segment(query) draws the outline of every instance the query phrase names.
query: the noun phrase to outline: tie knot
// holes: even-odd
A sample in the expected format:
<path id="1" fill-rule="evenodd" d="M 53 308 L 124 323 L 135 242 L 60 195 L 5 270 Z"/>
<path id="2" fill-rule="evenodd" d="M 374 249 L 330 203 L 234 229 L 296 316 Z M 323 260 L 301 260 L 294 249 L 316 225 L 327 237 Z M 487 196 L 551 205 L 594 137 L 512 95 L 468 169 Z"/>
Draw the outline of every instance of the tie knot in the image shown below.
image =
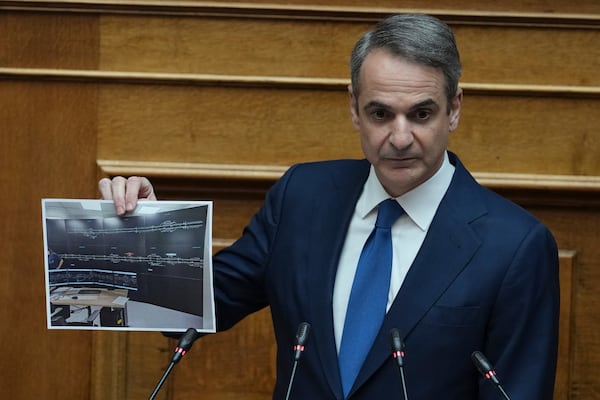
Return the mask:
<path id="1" fill-rule="evenodd" d="M 377 219 L 375 224 L 377 228 L 390 229 L 396 220 L 401 216 L 404 211 L 398 202 L 394 199 L 387 199 L 379 204 L 378 208 L 378 212 Z"/>

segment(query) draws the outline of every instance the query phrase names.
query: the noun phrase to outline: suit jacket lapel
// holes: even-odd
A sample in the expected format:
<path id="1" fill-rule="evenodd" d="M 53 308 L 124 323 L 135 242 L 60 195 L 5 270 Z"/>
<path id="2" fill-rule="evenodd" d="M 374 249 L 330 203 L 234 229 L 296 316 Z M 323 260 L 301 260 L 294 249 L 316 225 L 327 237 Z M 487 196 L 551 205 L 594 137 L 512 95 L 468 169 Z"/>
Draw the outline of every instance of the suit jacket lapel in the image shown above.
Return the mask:
<path id="1" fill-rule="evenodd" d="M 311 316 L 315 322 L 312 324 L 311 343 L 315 347 L 321 362 L 324 374 L 335 397 L 339 399 L 343 399 L 341 384 L 339 373 L 333 323 L 332 299 L 336 273 L 340 254 L 345 240 L 347 229 L 357 201 L 368 175 L 370 164 L 366 161 L 354 164 L 355 168 L 350 171 L 345 168 L 335 171 L 331 177 L 331 183 L 332 193 L 323 196 L 317 195 L 313 200 L 313 207 L 314 213 L 311 218 L 325 223 L 313 223 L 309 245 L 312 252 L 308 269 L 310 286 L 307 292 L 311 294 Z"/>
<path id="2" fill-rule="evenodd" d="M 440 205 L 423 244 L 408 273 L 388 313 L 372 349 L 367 358 L 355 382 L 354 390 L 361 385 L 391 356 L 390 343 L 390 330 L 396 327 L 405 338 L 414 328 L 463 269 L 480 245 L 479 239 L 469 226 L 469 222 L 486 212 L 482 204 L 476 200 L 478 185 L 457 159 L 456 171 L 452 183 Z"/>

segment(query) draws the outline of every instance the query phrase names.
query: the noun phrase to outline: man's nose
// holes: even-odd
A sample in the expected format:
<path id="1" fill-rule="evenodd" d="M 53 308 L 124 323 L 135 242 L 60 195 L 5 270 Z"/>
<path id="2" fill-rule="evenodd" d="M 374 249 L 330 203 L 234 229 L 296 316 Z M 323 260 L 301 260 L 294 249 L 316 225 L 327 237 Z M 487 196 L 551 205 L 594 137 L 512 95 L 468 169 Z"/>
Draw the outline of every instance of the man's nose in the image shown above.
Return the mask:
<path id="1" fill-rule="evenodd" d="M 406 118 L 402 116 L 397 116 L 390 125 L 390 131 L 388 137 L 389 142 L 395 147 L 399 149 L 403 149 L 409 147 L 414 140 L 412 125 Z"/>

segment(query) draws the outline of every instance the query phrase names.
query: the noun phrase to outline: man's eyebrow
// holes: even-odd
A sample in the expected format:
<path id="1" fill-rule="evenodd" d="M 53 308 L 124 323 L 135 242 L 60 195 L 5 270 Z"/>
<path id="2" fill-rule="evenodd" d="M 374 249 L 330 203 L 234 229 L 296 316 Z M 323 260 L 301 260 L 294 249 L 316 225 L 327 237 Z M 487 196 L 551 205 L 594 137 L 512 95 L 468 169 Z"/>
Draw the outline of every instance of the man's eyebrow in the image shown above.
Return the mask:
<path id="1" fill-rule="evenodd" d="M 370 102 L 366 104 L 363 108 L 365 110 L 371 109 L 373 108 L 390 110 L 392 108 L 387 104 L 376 101 L 370 101 Z"/>
<path id="2" fill-rule="evenodd" d="M 414 111 L 421 108 L 433 106 L 439 109 L 439 105 L 433 98 L 428 98 L 428 99 L 421 101 L 410 106 L 409 111 Z M 373 100 L 366 104 L 363 108 L 364 111 L 374 108 L 378 109 L 391 110 L 392 108 L 390 105 Z"/>
<path id="3" fill-rule="evenodd" d="M 410 109 L 412 111 L 422 108 L 432 106 L 439 107 L 438 103 L 434 100 L 430 98 L 423 101 L 417 103 L 411 106 Z"/>

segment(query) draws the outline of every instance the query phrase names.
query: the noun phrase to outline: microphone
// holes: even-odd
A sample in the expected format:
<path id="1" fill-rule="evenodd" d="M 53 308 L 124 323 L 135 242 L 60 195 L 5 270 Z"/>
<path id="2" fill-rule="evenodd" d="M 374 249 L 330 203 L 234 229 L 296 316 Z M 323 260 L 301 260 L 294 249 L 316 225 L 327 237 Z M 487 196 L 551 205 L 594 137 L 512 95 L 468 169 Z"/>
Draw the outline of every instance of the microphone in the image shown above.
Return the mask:
<path id="1" fill-rule="evenodd" d="M 198 332 L 193 328 L 189 328 L 180 338 L 171 359 L 171 361 L 168 367 L 162 376 L 148 400 L 154 400 L 163 384 L 173 368 L 183 357 L 191 348 L 194 342 L 199 336 Z"/>
<path id="2" fill-rule="evenodd" d="M 505 400 L 510 400 L 510 398 L 504 390 L 501 385 L 496 375 L 496 373 L 490 362 L 488 360 L 480 351 L 474 351 L 471 355 L 471 359 L 479 371 L 487 380 L 492 382 L 499 390 L 503 396 Z"/>
<path id="3" fill-rule="evenodd" d="M 399 331 L 395 327 L 390 331 L 391 339 L 391 345 L 393 358 L 395 359 L 400 373 L 404 400 L 408 400 L 405 377 L 404 372 L 404 343 L 401 338 Z"/>
<path id="4" fill-rule="evenodd" d="M 193 328 L 188 328 L 188 329 L 181 338 L 180 338 L 171 360 L 174 364 L 175 363 L 179 362 L 183 357 L 191 348 L 194 342 L 199 336 L 198 332 Z"/>
<path id="5" fill-rule="evenodd" d="M 310 329 L 310 324 L 306 322 L 302 322 L 299 326 L 296 335 L 296 341 L 294 347 L 295 354 L 294 355 L 294 360 L 298 362 L 304 350 L 304 345 L 308 337 Z"/>
<path id="6" fill-rule="evenodd" d="M 290 380 L 288 386 L 285 400 L 289 400 L 297 367 L 302 354 L 305 349 L 305 344 L 309 334 L 311 325 L 307 322 L 303 322 L 299 324 L 297 331 L 295 343 L 293 347 L 294 353 L 294 362 Z"/>

